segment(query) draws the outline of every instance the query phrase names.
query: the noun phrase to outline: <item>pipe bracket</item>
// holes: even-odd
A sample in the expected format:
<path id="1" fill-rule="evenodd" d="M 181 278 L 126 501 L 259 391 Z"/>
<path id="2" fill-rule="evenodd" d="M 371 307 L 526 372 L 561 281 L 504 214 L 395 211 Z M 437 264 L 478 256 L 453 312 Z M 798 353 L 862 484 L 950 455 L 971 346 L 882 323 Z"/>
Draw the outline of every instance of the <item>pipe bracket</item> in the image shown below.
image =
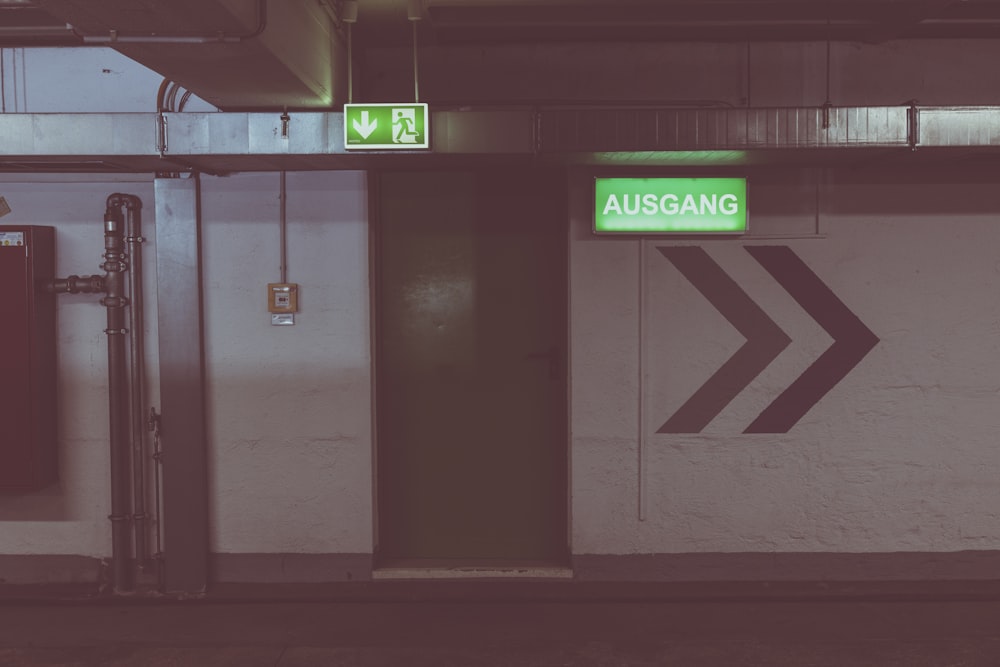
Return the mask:
<path id="1" fill-rule="evenodd" d="M 920 115 L 916 100 L 911 100 L 907 109 L 907 141 L 911 151 L 916 151 L 919 141 L 919 121 Z"/>
<path id="2" fill-rule="evenodd" d="M 127 298 L 119 296 L 111 296 L 100 299 L 100 305 L 110 308 L 118 308 L 123 307 L 129 304 L 129 300 Z"/>
<path id="3" fill-rule="evenodd" d="M 165 157 L 168 149 L 167 138 L 167 119 L 163 112 L 158 112 L 157 116 L 156 141 L 157 149 L 161 158 Z"/>

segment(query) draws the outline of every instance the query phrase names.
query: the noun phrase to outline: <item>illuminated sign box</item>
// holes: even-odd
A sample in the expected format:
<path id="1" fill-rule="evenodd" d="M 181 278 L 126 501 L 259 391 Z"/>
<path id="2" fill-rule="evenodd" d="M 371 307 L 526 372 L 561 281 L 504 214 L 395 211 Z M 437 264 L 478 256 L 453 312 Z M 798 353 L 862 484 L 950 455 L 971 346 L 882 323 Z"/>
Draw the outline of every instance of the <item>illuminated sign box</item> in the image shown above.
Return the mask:
<path id="1" fill-rule="evenodd" d="M 429 148 L 428 115 L 428 106 L 424 103 L 376 103 L 372 104 L 344 104 L 344 142 L 346 150 L 402 150 L 425 149 Z"/>
<path id="2" fill-rule="evenodd" d="M 746 178 L 595 178 L 594 231 L 598 234 L 741 234 L 746 232 L 748 227 Z"/>

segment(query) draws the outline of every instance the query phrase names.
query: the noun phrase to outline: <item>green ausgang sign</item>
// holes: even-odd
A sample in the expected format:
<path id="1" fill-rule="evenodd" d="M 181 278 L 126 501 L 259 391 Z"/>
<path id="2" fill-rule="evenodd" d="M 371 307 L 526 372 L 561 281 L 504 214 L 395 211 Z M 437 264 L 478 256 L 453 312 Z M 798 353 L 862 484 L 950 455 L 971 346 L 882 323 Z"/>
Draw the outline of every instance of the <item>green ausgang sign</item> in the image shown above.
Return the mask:
<path id="1" fill-rule="evenodd" d="M 595 198 L 594 229 L 596 233 L 613 234 L 633 233 L 642 234 L 673 233 L 697 234 L 708 233 L 743 233 L 747 231 L 746 178 L 595 178 Z"/>
<path id="2" fill-rule="evenodd" d="M 427 103 L 390 103 L 388 104 L 344 104 L 344 142 L 346 150 L 401 150 L 424 149 L 429 148 L 428 115 Z"/>

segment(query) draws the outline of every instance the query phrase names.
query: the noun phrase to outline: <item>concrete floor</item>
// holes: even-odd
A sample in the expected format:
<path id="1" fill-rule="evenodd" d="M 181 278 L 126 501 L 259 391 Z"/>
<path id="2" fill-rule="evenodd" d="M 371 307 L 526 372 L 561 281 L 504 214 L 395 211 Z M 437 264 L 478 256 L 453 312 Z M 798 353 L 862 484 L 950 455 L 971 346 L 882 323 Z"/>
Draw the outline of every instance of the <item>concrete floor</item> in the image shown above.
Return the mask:
<path id="1" fill-rule="evenodd" d="M 40 593 L 35 589 L 0 589 L 0 667 L 15 666 L 170 666 L 297 667 L 311 665 L 365 667 L 551 667 L 569 665 L 589 667 L 757 665 L 954 667 L 1000 665 L 1000 583 L 872 584 L 587 584 L 576 582 L 365 582 L 341 585 L 285 587 L 217 587 L 203 600 L 178 600 L 149 597 L 121 599 Z"/>

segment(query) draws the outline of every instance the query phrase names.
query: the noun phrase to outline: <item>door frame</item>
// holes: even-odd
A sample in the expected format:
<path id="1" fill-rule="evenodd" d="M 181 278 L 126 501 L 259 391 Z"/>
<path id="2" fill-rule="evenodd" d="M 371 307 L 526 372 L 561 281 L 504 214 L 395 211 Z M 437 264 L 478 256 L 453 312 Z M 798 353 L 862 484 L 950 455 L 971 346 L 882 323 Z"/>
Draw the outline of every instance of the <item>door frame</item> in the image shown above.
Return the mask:
<path id="1" fill-rule="evenodd" d="M 382 229 L 381 206 L 381 176 L 384 172 L 421 171 L 409 164 L 396 167 L 390 165 L 366 170 L 368 236 L 370 353 L 372 460 L 372 525 L 373 571 L 393 567 L 386 564 L 380 550 L 380 448 L 379 407 L 382 403 L 379 379 L 381 340 L 380 311 L 379 304 L 382 288 L 380 266 Z M 558 258 L 561 266 L 557 274 L 562 280 L 558 307 L 562 314 L 562 336 L 564 343 L 562 390 L 560 394 L 561 417 L 559 424 L 561 458 L 564 462 L 563 472 L 553 490 L 553 497 L 561 498 L 565 545 L 558 560 L 540 565 L 548 577 L 555 571 L 572 572 L 572 502 L 571 481 L 572 463 L 570 397 L 572 366 L 570 320 L 570 242 L 569 171 L 563 167 L 547 167 L 560 176 L 559 183 L 558 202 L 562 213 L 561 220 L 556 221 L 562 241 Z M 466 164 L 458 163 L 447 168 L 435 169 L 441 172 L 455 172 L 484 169 L 481 163 L 470 162 Z M 511 166 L 488 165 L 485 169 L 511 168 L 525 168 L 519 164 Z M 475 567 L 484 572 L 496 573 Z"/>

